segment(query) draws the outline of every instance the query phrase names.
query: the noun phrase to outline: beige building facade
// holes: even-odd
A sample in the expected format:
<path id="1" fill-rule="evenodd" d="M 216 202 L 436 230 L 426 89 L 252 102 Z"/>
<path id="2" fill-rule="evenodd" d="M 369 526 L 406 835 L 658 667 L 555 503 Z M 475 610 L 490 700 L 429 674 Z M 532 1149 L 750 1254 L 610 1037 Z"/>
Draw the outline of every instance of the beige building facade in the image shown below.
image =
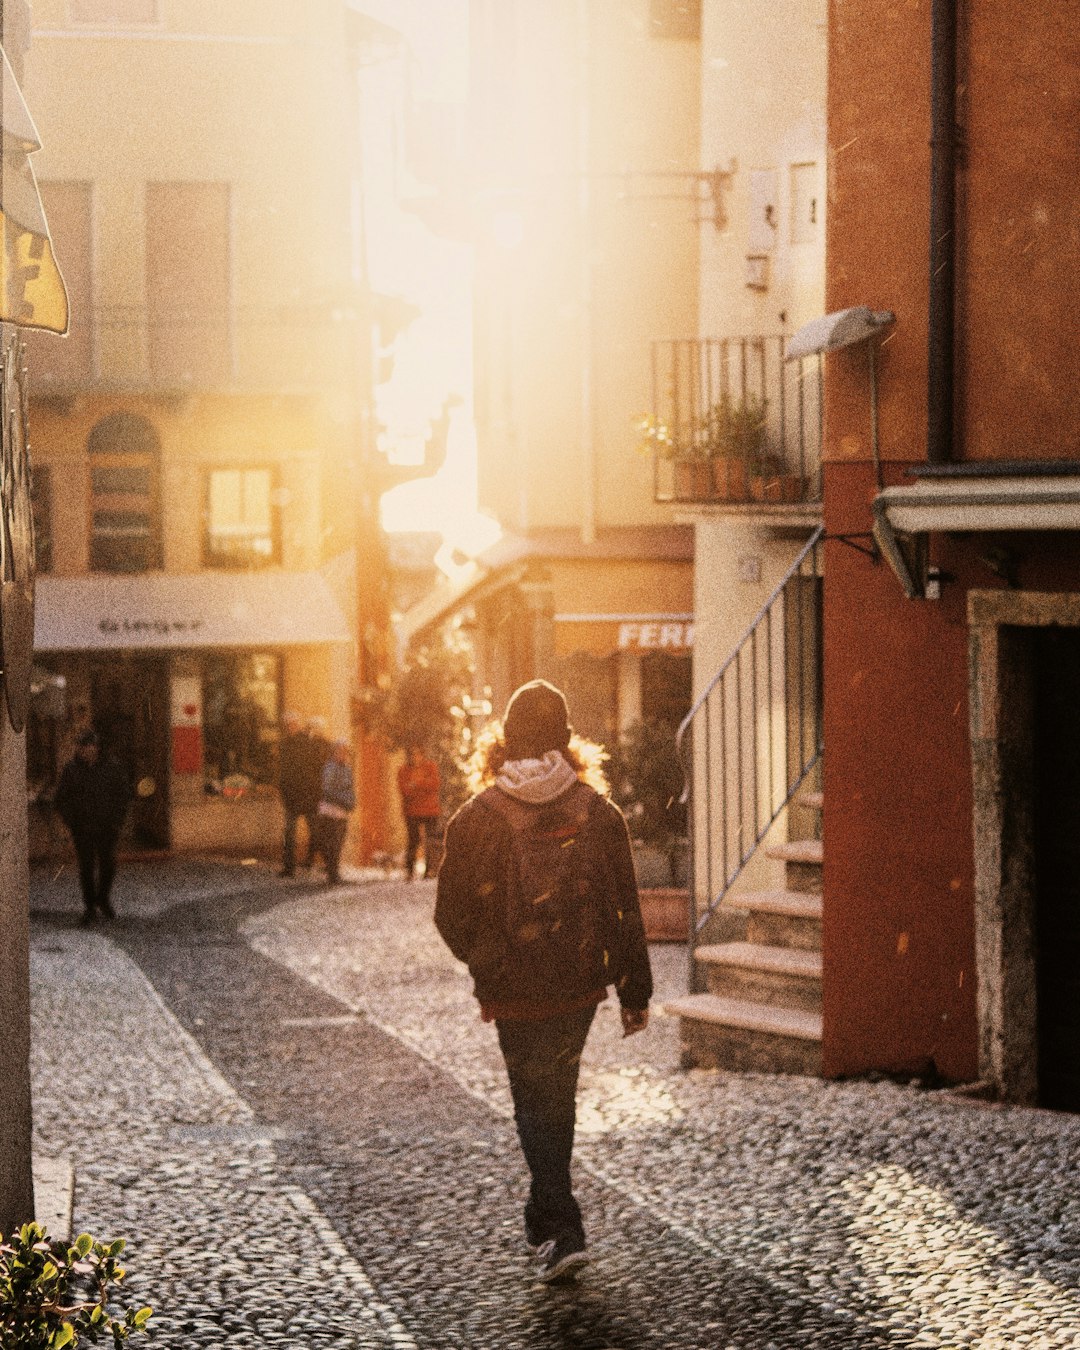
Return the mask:
<path id="1" fill-rule="evenodd" d="M 472 7 L 472 97 L 469 226 L 476 244 L 475 393 L 480 505 L 504 527 L 505 541 L 480 558 L 479 584 L 447 603 L 473 636 L 480 676 L 498 712 L 516 683 L 540 674 L 564 684 L 583 730 L 610 742 L 641 717 L 679 718 L 689 704 L 689 655 L 693 637 L 690 537 L 654 499 L 652 467 L 638 425 L 649 405 L 651 339 L 696 331 L 698 239 L 704 188 L 699 171 L 701 65 L 699 31 L 678 21 L 681 7 L 637 0 L 615 6 L 579 0 L 476 0 Z"/>
<path id="2" fill-rule="evenodd" d="M 37 166 L 56 250 L 69 287 L 73 322 L 66 341 L 32 344 L 33 391 L 30 406 L 39 569 L 36 636 L 38 697 L 29 742 L 31 787 L 46 795 L 78 729 L 91 723 L 126 761 L 139 793 L 130 819 L 130 843 L 139 848 L 269 851 L 279 836 L 279 808 L 273 786 L 280 719 L 286 708 L 326 719 L 329 735 L 348 736 L 355 679 L 355 507 L 370 362 L 353 198 L 356 64 L 370 27 L 339 0 L 275 5 L 239 0 L 224 6 L 185 0 L 37 0 L 26 82 L 44 144 Z M 36 851 L 54 849 L 56 827 L 40 812 L 32 823 Z"/>

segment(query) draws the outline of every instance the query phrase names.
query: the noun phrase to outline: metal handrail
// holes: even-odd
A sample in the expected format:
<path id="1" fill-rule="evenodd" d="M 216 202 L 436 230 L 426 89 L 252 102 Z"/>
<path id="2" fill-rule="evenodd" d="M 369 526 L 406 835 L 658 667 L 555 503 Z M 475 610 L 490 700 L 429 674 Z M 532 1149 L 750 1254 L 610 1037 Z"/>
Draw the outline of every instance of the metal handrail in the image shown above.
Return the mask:
<path id="1" fill-rule="evenodd" d="M 822 706 L 822 640 L 820 587 L 824 528 L 818 526 L 678 728 L 676 742 L 686 784 L 682 800 L 688 804 L 689 862 L 689 936 L 691 971 L 696 940 L 766 836 L 823 755 Z M 694 749 L 699 755 L 703 801 L 695 801 Z M 704 888 L 698 888 L 699 845 L 705 868 Z M 699 914 L 698 889 L 704 889 L 706 904 Z"/>

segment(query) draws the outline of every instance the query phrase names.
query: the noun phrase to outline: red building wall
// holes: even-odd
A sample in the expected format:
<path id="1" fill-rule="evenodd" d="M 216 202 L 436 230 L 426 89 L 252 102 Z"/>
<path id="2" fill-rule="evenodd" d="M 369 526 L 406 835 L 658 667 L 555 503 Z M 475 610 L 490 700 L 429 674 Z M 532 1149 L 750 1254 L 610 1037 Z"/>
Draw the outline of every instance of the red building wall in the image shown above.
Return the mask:
<path id="1" fill-rule="evenodd" d="M 831 1076 L 867 1071 L 936 1072 L 955 1081 L 978 1076 L 975 1006 L 971 764 L 968 719 L 967 588 L 1003 584 L 985 560 L 988 541 L 959 536 L 934 540 L 937 560 L 951 577 L 939 602 L 907 601 L 889 568 L 838 542 L 828 543 L 825 585 L 825 769 L 824 1070 Z M 1080 254 L 1080 169 L 1075 132 L 1080 96 L 1075 5 L 1063 0 L 1019 8 L 1010 0 L 983 0 L 960 11 L 958 66 L 957 387 L 956 448 L 964 458 L 1080 458 L 1080 419 L 1073 319 L 1076 259 Z M 929 0 L 882 6 L 875 0 L 833 0 L 830 7 L 828 311 L 859 304 L 894 311 L 898 321 L 879 347 L 880 449 L 886 482 L 904 482 L 906 468 L 926 458 L 930 15 Z M 869 386 L 866 348 L 854 347 L 827 359 L 825 439 L 825 523 L 829 534 L 869 532 L 876 481 L 870 458 Z M 1016 582 L 1024 588 L 1080 590 L 1080 546 L 1075 536 L 1010 536 L 1018 560 Z"/>

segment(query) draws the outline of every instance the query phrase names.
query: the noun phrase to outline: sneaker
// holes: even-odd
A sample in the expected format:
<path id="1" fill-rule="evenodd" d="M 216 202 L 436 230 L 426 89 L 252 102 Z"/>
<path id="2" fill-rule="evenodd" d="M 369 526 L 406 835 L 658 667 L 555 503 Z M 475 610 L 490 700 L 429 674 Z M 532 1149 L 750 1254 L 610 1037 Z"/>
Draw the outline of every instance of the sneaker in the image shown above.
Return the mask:
<path id="1" fill-rule="evenodd" d="M 579 1270 L 589 1262 L 589 1257 L 585 1249 L 583 1239 L 575 1235 L 564 1235 L 557 1239 L 549 1239 L 536 1251 L 540 1262 L 539 1280 L 544 1283 L 554 1283 L 568 1281 L 574 1278 Z"/>
<path id="2" fill-rule="evenodd" d="M 536 1254 L 544 1244 L 545 1240 L 527 1219 L 525 1225 L 525 1240 L 526 1246 L 530 1253 Z"/>

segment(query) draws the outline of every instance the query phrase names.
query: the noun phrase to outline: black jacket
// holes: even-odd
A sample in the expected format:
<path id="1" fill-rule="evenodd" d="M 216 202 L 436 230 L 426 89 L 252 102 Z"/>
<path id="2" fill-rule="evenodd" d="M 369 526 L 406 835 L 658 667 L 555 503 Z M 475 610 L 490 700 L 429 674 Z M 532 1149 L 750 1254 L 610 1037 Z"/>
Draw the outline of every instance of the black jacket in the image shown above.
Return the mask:
<path id="1" fill-rule="evenodd" d="M 588 860 L 589 902 L 597 907 L 604 931 L 606 958 L 599 961 L 591 951 L 583 960 L 547 972 L 542 989 L 510 936 L 508 921 L 508 879 L 513 846 L 512 827 L 502 815 L 483 802 L 484 793 L 468 802 L 451 819 L 446 829 L 444 857 L 439 871 L 435 917 L 436 927 L 454 955 L 470 968 L 476 996 L 483 1004 L 574 998 L 613 984 L 622 1007 L 644 1010 L 652 994 L 652 977 L 639 904 L 633 859 L 626 823 L 617 806 L 586 788 L 595 797 L 577 841 Z M 526 821 L 531 813 L 538 820 L 545 808 L 536 806 L 519 813 Z"/>
<path id="2" fill-rule="evenodd" d="M 309 809 L 310 791 L 307 786 L 310 773 L 308 766 L 310 738 L 303 730 L 285 736 L 281 742 L 279 754 L 279 790 L 282 802 L 288 812 L 295 815 L 300 814 Z"/>
<path id="3" fill-rule="evenodd" d="M 74 836 L 108 839 L 119 834 L 132 794 L 127 776 L 120 764 L 108 754 L 103 754 L 92 764 L 75 754 L 62 771 L 54 797 L 54 806 Z"/>

